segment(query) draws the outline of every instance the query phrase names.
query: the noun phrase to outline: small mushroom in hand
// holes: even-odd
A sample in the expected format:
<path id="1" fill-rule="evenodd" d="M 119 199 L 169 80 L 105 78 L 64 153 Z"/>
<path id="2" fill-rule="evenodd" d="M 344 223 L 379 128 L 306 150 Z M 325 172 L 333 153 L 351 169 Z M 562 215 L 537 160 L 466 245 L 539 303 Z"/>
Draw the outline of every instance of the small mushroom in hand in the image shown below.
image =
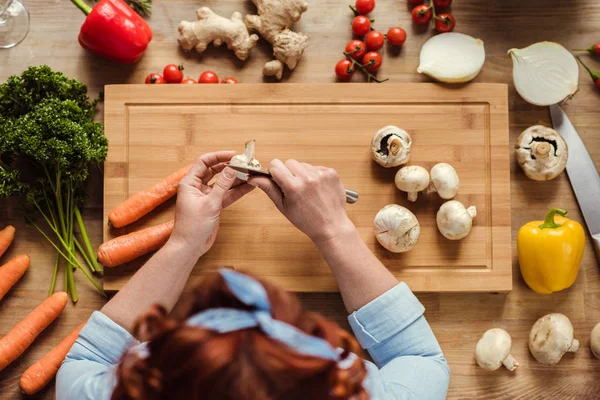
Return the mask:
<path id="1" fill-rule="evenodd" d="M 486 370 L 493 371 L 499 369 L 502 364 L 510 371 L 513 371 L 520 365 L 510 353 L 512 344 L 511 336 L 505 330 L 497 328 L 486 331 L 478 342 L 476 348 L 476 360 L 480 367 Z"/>
<path id="2" fill-rule="evenodd" d="M 243 154 L 235 155 L 230 161 L 230 165 L 232 165 L 249 169 L 260 170 L 261 166 L 260 162 L 254 158 L 255 152 L 255 140 L 250 140 L 245 145 L 245 150 Z"/>
<path id="3" fill-rule="evenodd" d="M 429 186 L 425 191 L 426 193 L 437 192 L 440 197 L 444 199 L 452 199 L 456 194 L 459 187 L 459 178 L 454 168 L 449 163 L 438 163 L 432 167 L 430 172 L 431 182 Z"/>
<path id="4" fill-rule="evenodd" d="M 392 125 L 389 125 L 377 131 L 372 140 L 371 146 L 372 158 L 379 164 L 386 168 L 395 167 L 407 163 L 410 157 L 411 151 L 412 140 L 409 134 L 404 130 Z"/>
<path id="5" fill-rule="evenodd" d="M 537 320 L 530 331 L 529 340 L 529 349 L 535 359 L 542 364 L 553 365 L 558 363 L 566 352 L 576 352 L 579 347 L 579 341 L 573 338 L 573 327 L 570 321 L 565 315 L 558 313 L 553 313 L 544 316 Z"/>
<path id="6" fill-rule="evenodd" d="M 539 125 L 535 125 L 530 127 L 523 131 L 517 140 L 515 147 L 515 152 L 518 163 L 527 177 L 533 180 L 544 181 L 553 179 L 559 175 L 565 168 L 567 162 L 568 154 L 567 144 L 558 132 L 550 128 Z"/>
<path id="7" fill-rule="evenodd" d="M 594 326 L 594 327 L 591 332 L 590 343 L 590 347 L 592 352 L 596 358 L 600 359 L 600 323 L 599 323 Z"/>
<path id="8" fill-rule="evenodd" d="M 472 221 L 477 214 L 475 205 L 467 208 L 460 202 L 455 200 L 451 200 L 446 202 L 442 205 L 437 213 L 436 220 L 438 228 L 441 234 L 448 239 L 453 240 L 459 240 L 465 237 L 470 233 L 472 226 Z"/>
<path id="9" fill-rule="evenodd" d="M 380 210 L 376 216 L 374 222 L 374 230 L 376 238 L 381 245 L 388 250 L 395 253 L 405 252 L 413 248 L 417 243 L 420 233 L 420 226 L 416 217 L 411 211 L 404 207 L 392 204 L 393 205 L 387 205 Z"/>
<path id="10" fill-rule="evenodd" d="M 395 184 L 398 189 L 408 193 L 408 200 L 414 203 L 417 199 L 418 193 L 424 190 L 429 186 L 430 180 L 430 176 L 427 170 L 420 166 L 412 165 L 401 168 L 397 173 L 395 177 Z"/>

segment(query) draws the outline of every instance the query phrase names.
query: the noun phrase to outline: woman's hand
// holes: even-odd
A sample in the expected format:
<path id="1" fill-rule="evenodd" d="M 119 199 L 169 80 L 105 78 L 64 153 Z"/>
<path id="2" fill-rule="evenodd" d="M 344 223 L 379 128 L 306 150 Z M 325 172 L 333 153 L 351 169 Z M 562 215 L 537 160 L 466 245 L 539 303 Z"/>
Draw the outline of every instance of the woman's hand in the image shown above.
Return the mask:
<path id="1" fill-rule="evenodd" d="M 289 160 L 284 163 L 277 159 L 270 162 L 269 170 L 274 180 L 263 177 L 254 176 L 248 179 L 248 184 L 258 187 L 264 191 L 282 213 L 299 229 L 316 243 L 327 241 L 355 230 L 354 226 L 347 216 L 345 207 L 346 201 L 344 188 L 338 175 L 334 169 L 302 163 L 295 160 Z"/>
<path id="2" fill-rule="evenodd" d="M 214 243 L 219 225 L 221 211 L 241 198 L 255 188 L 236 179 L 236 171 L 225 167 L 236 151 L 220 151 L 213 153 L 208 153 L 200 156 L 189 172 L 179 183 L 177 198 L 174 230 L 170 240 L 181 243 L 195 252 L 199 257 L 208 251 Z M 222 171 L 214 185 L 207 184 L 214 176 Z"/>

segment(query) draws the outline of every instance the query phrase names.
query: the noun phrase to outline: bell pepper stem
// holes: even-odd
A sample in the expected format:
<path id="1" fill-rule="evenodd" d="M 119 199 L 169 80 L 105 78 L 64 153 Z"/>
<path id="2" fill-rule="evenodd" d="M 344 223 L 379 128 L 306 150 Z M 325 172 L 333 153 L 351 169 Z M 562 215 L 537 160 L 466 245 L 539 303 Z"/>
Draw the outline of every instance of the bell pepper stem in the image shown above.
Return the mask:
<path id="1" fill-rule="evenodd" d="M 85 15 L 89 15 L 92 10 L 92 7 L 91 7 L 84 2 L 84 0 L 71 0 L 71 2 L 81 10 Z"/>
<path id="2" fill-rule="evenodd" d="M 561 225 L 555 222 L 554 219 L 555 215 L 558 214 L 562 216 L 566 216 L 567 215 L 567 211 L 563 209 L 556 208 L 552 208 L 546 215 L 544 222 L 540 225 L 539 226 L 540 229 L 554 229 L 560 227 Z"/>

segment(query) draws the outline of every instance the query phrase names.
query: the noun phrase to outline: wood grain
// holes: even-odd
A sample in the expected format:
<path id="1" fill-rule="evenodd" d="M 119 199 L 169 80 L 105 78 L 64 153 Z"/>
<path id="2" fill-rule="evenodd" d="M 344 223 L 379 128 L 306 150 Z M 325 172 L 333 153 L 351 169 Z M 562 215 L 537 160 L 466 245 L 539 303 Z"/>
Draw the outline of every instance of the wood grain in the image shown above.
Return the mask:
<path id="1" fill-rule="evenodd" d="M 513 239 L 513 290 L 508 294 L 418 294 L 427 309 L 425 314 L 438 338 L 452 369 L 449 399 L 531 399 L 597 399 L 600 392 L 599 362 L 588 351 L 590 329 L 600 320 L 600 271 L 591 246 L 587 245 L 578 278 L 574 286 L 564 292 L 547 296 L 532 293 L 520 278 Z M 76 43 L 79 27 L 85 16 L 65 0 L 25 0 L 33 22 L 28 37 L 16 48 L 0 51 L 0 82 L 32 65 L 45 63 L 88 84 L 91 96 L 95 96 L 106 84 L 141 83 L 149 72 L 161 70 L 166 63 L 184 62 L 187 76 L 195 78 L 204 70 L 213 70 L 221 76 L 234 76 L 243 83 L 262 83 L 262 65 L 272 57 L 269 48 L 262 40 L 244 65 L 226 50 L 209 48 L 203 56 L 181 53 L 176 44 L 176 27 L 181 19 L 192 19 L 196 8 L 206 4 L 224 16 L 238 10 L 244 14 L 255 11 L 249 0 L 154 0 L 154 12 L 149 20 L 155 35 L 150 47 L 138 64 L 127 66 L 117 65 L 88 54 Z M 528 1 L 454 0 L 451 13 L 457 18 L 457 31 L 479 37 L 486 43 L 486 64 L 475 82 L 509 84 L 509 104 L 510 142 L 512 146 L 522 130 L 535 123 L 550 124 L 548 110 L 528 104 L 517 95 L 512 84 L 511 63 L 505 52 L 512 47 L 523 47 L 541 40 L 557 41 L 567 48 L 586 47 L 598 41 L 600 21 L 600 2 L 593 0 L 532 0 Z M 0 200 L 0 224 L 14 224 L 17 228 L 16 242 L 0 262 L 22 253 L 30 254 L 32 261 L 30 270 L 0 304 L 0 335 L 4 334 L 46 297 L 50 281 L 53 258 L 52 248 L 36 232 L 25 225 L 19 211 L 19 200 Z M 285 74 L 284 82 L 327 83 L 334 81 L 333 69 L 346 43 L 351 37 L 349 26 L 352 17 L 345 5 L 351 1 L 329 0 L 310 0 L 309 9 L 297 26 L 310 36 L 310 45 L 295 71 Z M 0 374 L 0 400 L 19 399 L 18 378 L 27 367 L 42 356 L 105 302 L 80 274 L 76 274 L 81 301 L 75 306 L 69 304 L 61 317 L 42 334 L 24 355 Z M 542 217 L 549 206 L 567 207 L 572 218 L 582 222 L 567 176 L 562 175 L 552 182 L 533 182 L 525 178 L 511 155 L 511 216 L 506 218 L 514 238 L 519 227 L 529 220 Z M 386 46 L 380 76 L 391 78 L 389 83 L 424 82 L 427 78 L 416 73 L 420 46 L 432 35 L 428 29 L 411 25 L 408 8 L 403 0 L 379 0 L 373 15 L 376 27 L 403 26 L 409 37 L 400 52 Z M 538 317 L 553 311 L 565 312 L 572 320 L 582 348 L 553 367 L 541 366 L 529 355 L 526 343 L 529 329 Z M 565 108 L 596 164 L 600 169 L 600 95 L 581 68 L 581 89 Z M 473 353 L 476 342 L 483 332 L 492 327 L 503 327 L 512 334 L 514 353 L 523 366 L 513 374 L 507 371 L 485 372 L 476 365 Z M 94 175 L 89 184 L 85 216 L 94 246 L 102 242 L 102 177 L 93 169 Z M 309 293 L 300 296 L 308 307 L 345 324 L 346 315 L 338 293 Z M 38 398 L 54 400 L 54 388 L 51 384 Z M 584 56 L 591 67 L 600 70 L 600 60 Z"/>

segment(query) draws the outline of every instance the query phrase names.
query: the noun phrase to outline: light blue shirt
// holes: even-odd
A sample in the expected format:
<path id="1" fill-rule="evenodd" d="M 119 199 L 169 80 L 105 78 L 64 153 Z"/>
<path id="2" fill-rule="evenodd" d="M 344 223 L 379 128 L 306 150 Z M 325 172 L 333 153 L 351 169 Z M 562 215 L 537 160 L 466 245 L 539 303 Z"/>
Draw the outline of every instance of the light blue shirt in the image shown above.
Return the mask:
<path id="1" fill-rule="evenodd" d="M 402 399 L 419 400 L 432 400 L 445 399 L 449 383 L 450 371 L 439 345 L 423 314 L 425 309 L 405 283 L 400 283 L 348 317 L 350 325 L 362 347 L 368 351 L 375 363 L 365 361 L 368 374 L 363 383 L 372 400 Z M 56 388 L 57 400 L 109 400 L 116 383 L 116 368 L 124 352 L 140 344 L 132 335 L 101 312 L 95 311 L 82 330 L 58 372 Z"/>

